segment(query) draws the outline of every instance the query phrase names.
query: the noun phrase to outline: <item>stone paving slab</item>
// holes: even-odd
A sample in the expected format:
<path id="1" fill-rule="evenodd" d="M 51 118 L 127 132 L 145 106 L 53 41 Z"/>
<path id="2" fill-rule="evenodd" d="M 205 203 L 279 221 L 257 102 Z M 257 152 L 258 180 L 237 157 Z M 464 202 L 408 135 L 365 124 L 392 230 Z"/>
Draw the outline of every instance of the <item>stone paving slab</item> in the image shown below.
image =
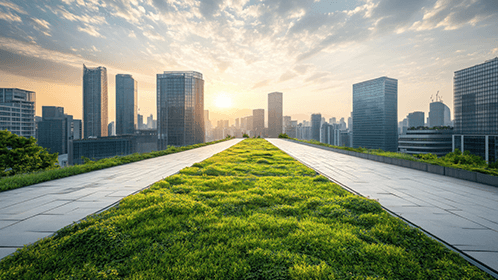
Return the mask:
<path id="1" fill-rule="evenodd" d="M 360 158 L 280 139 L 266 139 L 271 143 L 299 161 L 363 196 L 378 200 L 382 206 L 448 244 L 458 251 L 484 265 L 484 269 L 498 277 L 498 188 L 491 186 L 402 167 Z"/>
<path id="2" fill-rule="evenodd" d="M 204 160 L 242 141 L 242 139 L 235 139 L 186 151 L 155 158 L 55 180 L 4 192 L 0 192 L 0 259 L 12 253 L 17 249 L 50 235 L 62 228 L 110 206 L 124 197 L 141 190 L 152 184 L 178 172 L 182 169 Z"/>

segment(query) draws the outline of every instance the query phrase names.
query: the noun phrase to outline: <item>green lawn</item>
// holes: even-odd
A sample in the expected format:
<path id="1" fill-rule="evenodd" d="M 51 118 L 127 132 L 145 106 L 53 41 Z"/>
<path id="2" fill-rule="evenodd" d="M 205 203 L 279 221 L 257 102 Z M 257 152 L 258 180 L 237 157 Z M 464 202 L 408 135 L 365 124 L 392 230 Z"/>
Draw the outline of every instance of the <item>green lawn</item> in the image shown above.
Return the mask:
<path id="1" fill-rule="evenodd" d="M 0 177 L 0 192 L 23 187 L 43 182 L 71 176 L 120 165 L 165 155 L 188 150 L 213 144 L 232 139 L 233 138 L 226 138 L 221 140 L 181 147 L 174 147 L 172 146 L 165 150 L 151 152 L 149 153 L 139 153 L 123 156 L 117 156 L 110 158 L 101 159 L 97 161 L 88 161 L 87 163 L 80 165 L 75 165 L 67 167 L 22 174 L 6 177 Z"/>
<path id="2" fill-rule="evenodd" d="M 61 230 L 53 237 L 42 240 L 0 261 L 0 279 L 250 279 L 493 279 L 437 242 L 386 213 L 377 202 L 353 195 L 293 159 L 263 139 L 248 139 L 223 152 L 183 170 L 178 174 L 157 183 L 147 190 L 122 200 L 118 207 Z"/>

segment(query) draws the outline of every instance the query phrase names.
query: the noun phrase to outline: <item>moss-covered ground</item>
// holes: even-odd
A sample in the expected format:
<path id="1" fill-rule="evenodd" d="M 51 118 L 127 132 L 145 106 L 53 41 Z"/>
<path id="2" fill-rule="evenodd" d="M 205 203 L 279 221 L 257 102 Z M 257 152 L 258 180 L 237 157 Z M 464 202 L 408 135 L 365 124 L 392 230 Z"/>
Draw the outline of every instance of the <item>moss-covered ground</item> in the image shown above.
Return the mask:
<path id="1" fill-rule="evenodd" d="M 492 279 L 488 275 L 468 263 L 457 254 L 385 212 L 377 202 L 350 194 L 290 157 L 262 139 L 248 139 L 227 150 L 153 185 L 150 189 L 126 198 L 115 208 L 60 230 L 56 235 L 19 250 L 15 254 L 0 261 L 0 279 L 415 279 Z"/>

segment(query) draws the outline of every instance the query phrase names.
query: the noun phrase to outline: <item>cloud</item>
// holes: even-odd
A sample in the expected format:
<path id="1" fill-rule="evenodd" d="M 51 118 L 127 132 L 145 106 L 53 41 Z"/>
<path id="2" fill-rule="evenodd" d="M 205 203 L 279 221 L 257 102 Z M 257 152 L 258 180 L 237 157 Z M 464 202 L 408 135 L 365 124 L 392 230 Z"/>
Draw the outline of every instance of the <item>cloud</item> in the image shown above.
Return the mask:
<path id="1" fill-rule="evenodd" d="M 22 22 L 22 20 L 20 16 L 9 12 L 10 13 L 5 13 L 1 11 L 0 12 L 0 20 L 3 20 L 11 22 Z"/>
<path id="2" fill-rule="evenodd" d="M 148 31 L 143 32 L 143 35 L 147 37 L 148 39 L 152 40 L 161 41 L 165 41 L 165 39 L 158 33 L 152 30 L 148 30 Z"/>
<path id="3" fill-rule="evenodd" d="M 493 0 L 483 0 L 479 1 L 467 0 L 438 0 L 433 6 L 424 8 L 423 20 L 414 22 L 410 29 L 419 31 L 430 30 L 437 28 L 442 27 L 446 30 L 454 30 L 468 24 L 473 25 L 477 24 L 479 22 L 498 15 L 498 4 Z"/>
<path id="4" fill-rule="evenodd" d="M 27 12 L 23 9 L 21 8 L 17 5 L 13 3 L 6 1 L 0 1 L 0 6 L 2 6 L 14 11 L 20 14 L 25 14 L 26 16 Z"/>
<path id="5" fill-rule="evenodd" d="M 284 74 L 283 73 L 279 79 L 279 82 L 282 82 L 292 79 L 298 75 L 293 71 L 286 71 Z"/>
<path id="6" fill-rule="evenodd" d="M 261 81 L 255 84 L 254 85 L 252 88 L 253 89 L 255 89 L 269 85 L 270 81 L 271 80 L 268 79 Z"/>
<path id="7" fill-rule="evenodd" d="M 78 26 L 78 31 L 84 32 L 94 37 L 101 38 L 106 38 L 98 32 L 98 28 L 94 27 L 96 26 L 85 25 L 85 27 Z"/>

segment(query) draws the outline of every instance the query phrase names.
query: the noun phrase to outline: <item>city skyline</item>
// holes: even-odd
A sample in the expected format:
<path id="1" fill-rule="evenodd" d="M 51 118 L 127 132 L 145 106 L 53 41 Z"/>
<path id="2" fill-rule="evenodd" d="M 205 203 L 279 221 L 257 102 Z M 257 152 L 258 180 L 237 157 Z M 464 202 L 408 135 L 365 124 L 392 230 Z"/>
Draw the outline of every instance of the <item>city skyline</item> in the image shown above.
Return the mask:
<path id="1" fill-rule="evenodd" d="M 453 115 L 453 71 L 475 65 L 498 56 L 498 24 L 496 2 L 490 1 L 290 1 L 122 1 L 90 2 L 65 0 L 44 5 L 6 1 L 0 2 L 0 44 L 2 87 L 23 89 L 37 92 L 36 115 L 41 116 L 41 106 L 60 106 L 77 119 L 82 119 L 82 92 L 81 67 L 83 63 L 91 67 L 102 66 L 108 68 L 109 122 L 115 121 L 115 74 L 130 73 L 139 83 L 139 106 L 141 115 L 156 115 L 155 75 L 164 71 L 197 71 L 203 73 L 205 81 L 205 109 L 210 110 L 213 122 L 225 113 L 261 108 L 267 110 L 267 92 L 279 91 L 286 95 L 283 114 L 298 120 L 308 119 L 312 113 L 319 112 L 325 117 L 347 118 L 352 110 L 352 84 L 382 76 L 394 76 L 399 80 L 398 120 L 415 111 L 429 112 L 430 96 L 439 90 Z M 242 117 L 242 113 L 232 118 Z"/>

